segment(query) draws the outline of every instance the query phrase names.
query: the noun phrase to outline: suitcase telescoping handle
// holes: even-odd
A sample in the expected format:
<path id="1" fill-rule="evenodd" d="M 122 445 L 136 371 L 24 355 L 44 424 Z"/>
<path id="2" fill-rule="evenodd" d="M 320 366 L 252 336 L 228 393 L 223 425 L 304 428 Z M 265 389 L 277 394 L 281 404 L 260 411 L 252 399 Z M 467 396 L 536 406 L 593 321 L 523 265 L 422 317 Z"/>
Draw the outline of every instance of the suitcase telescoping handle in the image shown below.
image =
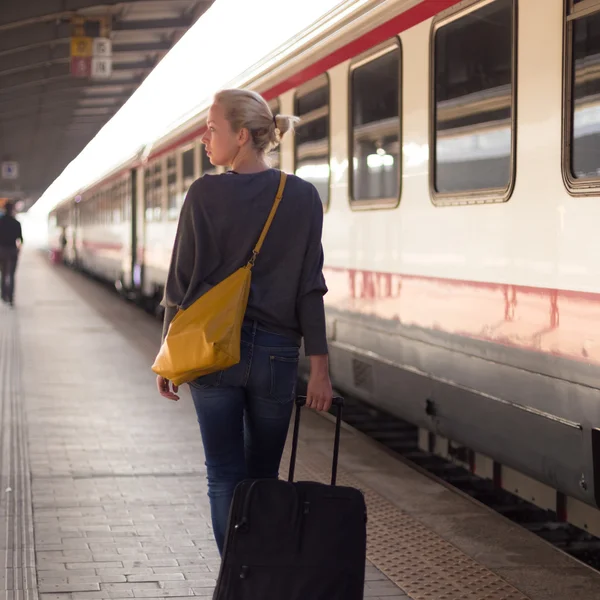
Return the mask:
<path id="1" fill-rule="evenodd" d="M 331 482 L 331 486 L 336 484 L 339 449 L 341 428 L 342 412 L 344 402 L 343 398 L 337 396 L 333 398 L 332 403 L 337 409 L 335 430 Z M 288 481 L 292 482 L 294 478 L 298 441 L 301 410 L 306 402 L 306 396 L 298 396 L 296 400 L 296 408 L 292 444 L 289 472 Z"/>

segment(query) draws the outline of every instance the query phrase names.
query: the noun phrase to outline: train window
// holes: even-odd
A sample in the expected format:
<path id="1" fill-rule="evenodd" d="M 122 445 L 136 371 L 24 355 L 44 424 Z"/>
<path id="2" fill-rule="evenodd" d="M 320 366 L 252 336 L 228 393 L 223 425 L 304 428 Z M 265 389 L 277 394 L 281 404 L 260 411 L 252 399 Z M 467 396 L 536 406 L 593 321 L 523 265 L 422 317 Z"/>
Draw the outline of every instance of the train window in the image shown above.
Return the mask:
<path id="1" fill-rule="evenodd" d="M 118 225 L 121 221 L 121 204 L 120 185 L 119 181 L 112 186 L 111 195 L 112 222 Z"/>
<path id="2" fill-rule="evenodd" d="M 273 150 L 269 153 L 269 157 L 272 168 L 278 169 L 280 167 L 281 157 L 281 150 L 279 146 Z M 274 116 L 280 113 L 280 104 L 278 99 L 269 102 L 269 106 Z"/>
<path id="3" fill-rule="evenodd" d="M 120 185 L 121 193 L 121 220 L 125 223 L 128 219 L 127 208 L 128 204 L 127 187 L 127 180 L 122 180 Z"/>
<path id="4" fill-rule="evenodd" d="M 153 186 L 154 190 L 153 195 L 153 213 L 155 221 L 160 221 L 162 217 L 162 204 L 163 182 L 163 165 L 162 160 L 158 160 L 154 166 L 154 177 Z"/>
<path id="5" fill-rule="evenodd" d="M 114 191 L 115 191 L 113 186 L 110 186 L 107 190 L 107 205 L 108 219 L 109 223 L 115 223 L 115 216 L 114 212 L 115 202 Z"/>
<path id="6" fill-rule="evenodd" d="M 144 198 L 145 220 L 148 221 L 153 221 L 153 201 L 154 189 L 152 184 L 153 182 L 152 176 L 153 172 L 151 167 L 147 167 L 144 172 Z"/>
<path id="7" fill-rule="evenodd" d="M 195 176 L 194 159 L 194 148 L 192 147 L 182 153 L 182 165 L 183 177 L 184 181 L 191 179 L 193 180 Z"/>
<path id="8" fill-rule="evenodd" d="M 395 44 L 383 49 L 352 67 L 350 88 L 351 92 L 351 196 L 355 206 L 364 205 L 368 206 L 374 201 L 378 204 L 397 205 L 400 193 L 400 173 L 401 163 L 400 140 L 400 86 L 401 52 L 399 44 Z"/>
<path id="9" fill-rule="evenodd" d="M 111 204 L 111 198 L 109 190 L 105 189 L 102 192 L 102 222 L 105 226 L 112 222 Z"/>
<path id="10" fill-rule="evenodd" d="M 122 179 L 118 185 L 119 194 L 118 195 L 119 201 L 118 206 L 120 223 L 125 221 L 125 183 Z"/>
<path id="11" fill-rule="evenodd" d="M 597 67 L 600 62 L 600 3 L 587 1 L 581 4 L 574 0 L 571 9 L 571 14 L 567 20 L 567 35 L 566 88 L 568 113 L 565 117 L 566 135 L 566 146 L 564 154 L 563 167 L 568 187 L 572 192 L 583 191 L 591 187 L 600 188 L 600 78 Z"/>
<path id="12" fill-rule="evenodd" d="M 131 185 L 131 179 L 132 175 L 129 175 L 124 182 L 124 220 L 127 222 L 131 222 L 132 218 L 132 208 Z"/>
<path id="13" fill-rule="evenodd" d="M 434 160 L 430 170 L 433 196 L 437 201 L 443 201 L 445 195 L 455 202 L 457 194 L 461 196 L 460 201 L 468 201 L 473 195 L 491 201 L 505 201 L 510 196 L 514 173 L 515 143 L 514 127 L 516 45 L 514 0 L 491 0 L 436 26 L 433 39 L 433 115 L 434 119 L 432 153 Z"/>
<path id="14" fill-rule="evenodd" d="M 114 207 L 115 207 L 114 187 L 110 186 L 107 190 L 106 202 L 107 208 L 107 216 L 109 224 L 115 223 Z"/>
<path id="15" fill-rule="evenodd" d="M 328 207 L 329 201 L 330 177 L 330 151 L 329 147 L 330 125 L 329 107 L 330 103 L 330 89 L 328 76 L 325 74 L 309 82 L 296 92 L 294 112 L 301 119 L 295 134 L 295 174 L 313 184 L 318 192 L 324 207 Z"/>
<path id="16" fill-rule="evenodd" d="M 178 207 L 177 203 L 178 197 L 178 187 L 177 183 L 178 179 L 177 174 L 177 166 L 176 155 L 172 154 L 167 159 L 167 213 L 168 219 L 172 220 L 177 219 L 178 213 Z"/>
<path id="17" fill-rule="evenodd" d="M 195 179 L 195 151 L 194 147 L 192 147 L 182 153 L 182 177 L 183 187 L 182 192 L 184 198 L 191 185 Z"/>
<path id="18" fill-rule="evenodd" d="M 122 190 L 121 181 L 117 181 L 113 187 L 114 197 L 114 202 L 113 209 L 116 221 L 116 222 L 121 223 L 122 221 Z"/>
<path id="19" fill-rule="evenodd" d="M 104 224 L 103 217 L 104 217 L 103 208 L 103 200 L 101 192 L 97 192 L 96 199 L 94 206 L 94 217 L 95 224 L 100 225 Z"/>

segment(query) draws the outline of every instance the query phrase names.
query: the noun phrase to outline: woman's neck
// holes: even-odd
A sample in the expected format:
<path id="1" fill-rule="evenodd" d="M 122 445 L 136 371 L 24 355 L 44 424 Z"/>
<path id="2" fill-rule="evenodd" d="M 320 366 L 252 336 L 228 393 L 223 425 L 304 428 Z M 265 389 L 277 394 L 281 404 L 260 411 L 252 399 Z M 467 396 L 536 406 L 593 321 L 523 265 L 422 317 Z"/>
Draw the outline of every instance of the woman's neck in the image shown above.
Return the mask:
<path id="1" fill-rule="evenodd" d="M 263 154 L 257 154 L 253 152 L 250 154 L 241 156 L 241 155 L 236 156 L 232 162 L 231 167 L 236 173 L 247 174 L 255 173 L 264 171 L 270 168 Z"/>

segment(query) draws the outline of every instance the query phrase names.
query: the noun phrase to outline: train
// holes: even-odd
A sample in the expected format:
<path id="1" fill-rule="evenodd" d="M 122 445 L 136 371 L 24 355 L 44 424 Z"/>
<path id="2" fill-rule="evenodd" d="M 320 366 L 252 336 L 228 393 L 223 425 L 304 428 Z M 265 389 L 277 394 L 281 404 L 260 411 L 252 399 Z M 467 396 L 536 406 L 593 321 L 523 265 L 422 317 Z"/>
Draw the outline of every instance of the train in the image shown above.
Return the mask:
<path id="1" fill-rule="evenodd" d="M 600 0 L 366 0 L 354 18 L 321 27 L 318 40 L 280 52 L 276 63 L 242 84 L 263 94 L 275 112 L 300 116 L 299 128 L 270 157 L 273 166 L 305 178 L 317 187 L 323 203 L 327 330 L 332 381 L 337 389 L 419 426 L 419 447 L 451 459 L 499 486 L 559 515 L 561 519 L 600 536 L 600 135 Z M 184 124 L 151 143 L 109 175 L 65 199 L 48 215 L 51 245 L 61 244 L 66 263 L 113 283 L 122 294 L 154 310 L 160 305 L 181 204 L 192 182 L 206 173 L 222 173 L 210 164 L 201 144 L 207 105 Z"/>

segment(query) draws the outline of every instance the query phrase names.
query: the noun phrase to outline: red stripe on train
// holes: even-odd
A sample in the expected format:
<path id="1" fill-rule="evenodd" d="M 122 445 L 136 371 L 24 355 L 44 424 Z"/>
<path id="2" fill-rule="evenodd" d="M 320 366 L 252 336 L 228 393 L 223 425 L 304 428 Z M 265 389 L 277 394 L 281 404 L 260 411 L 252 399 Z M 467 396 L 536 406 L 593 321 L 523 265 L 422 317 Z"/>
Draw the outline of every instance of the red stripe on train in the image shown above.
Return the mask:
<path id="1" fill-rule="evenodd" d="M 429 329 L 596 364 L 600 364 L 600 294 L 528 287 L 508 284 L 485 283 L 326 267 L 325 272 L 329 292 L 325 297 L 327 305 L 340 310 L 369 315 L 407 325 Z"/>
<path id="2" fill-rule="evenodd" d="M 264 97 L 269 100 L 314 78 L 335 66 L 345 61 L 353 58 L 383 42 L 392 38 L 400 33 L 409 29 L 445 10 L 453 5 L 458 4 L 460 0 L 425 0 L 419 4 L 409 9 L 340 48 L 306 68 L 296 73 L 264 93 Z"/>
<path id="3" fill-rule="evenodd" d="M 87 240 L 82 240 L 80 245 L 85 248 L 91 250 L 100 250 L 121 251 L 124 247 L 122 243 L 118 243 L 102 242 Z"/>

